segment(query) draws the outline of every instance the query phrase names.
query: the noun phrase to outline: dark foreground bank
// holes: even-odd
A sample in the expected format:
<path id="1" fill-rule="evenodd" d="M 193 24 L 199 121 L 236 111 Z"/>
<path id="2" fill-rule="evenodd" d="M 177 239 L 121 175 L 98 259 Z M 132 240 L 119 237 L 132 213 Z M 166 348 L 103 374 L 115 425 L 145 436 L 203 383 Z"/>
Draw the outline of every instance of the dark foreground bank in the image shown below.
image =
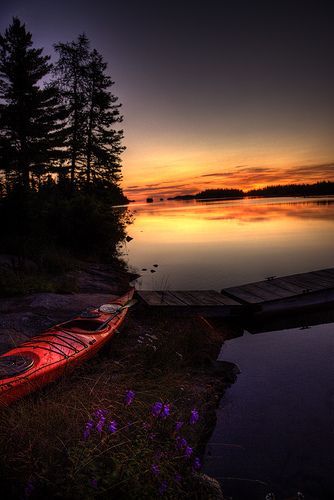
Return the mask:
<path id="1" fill-rule="evenodd" d="M 179 319 L 155 317 L 133 307 L 123 329 L 96 358 L 88 362 L 71 375 L 7 408 L 0 410 L 0 467 L 2 490 L 8 498 L 40 498 L 48 496 L 54 498 L 155 498 L 162 495 L 166 498 L 223 498 L 218 484 L 201 473 L 202 457 L 206 443 L 215 425 L 215 410 L 225 388 L 234 378 L 233 367 L 215 362 L 223 339 L 223 335 L 201 318 Z M 121 293 L 133 277 L 118 270 L 112 271 L 99 266 L 90 266 L 82 275 L 80 293 L 64 295 L 42 293 L 19 298 L 1 299 L 1 329 L 2 353 L 10 346 L 74 314 L 85 307 L 110 301 L 111 294 Z"/>

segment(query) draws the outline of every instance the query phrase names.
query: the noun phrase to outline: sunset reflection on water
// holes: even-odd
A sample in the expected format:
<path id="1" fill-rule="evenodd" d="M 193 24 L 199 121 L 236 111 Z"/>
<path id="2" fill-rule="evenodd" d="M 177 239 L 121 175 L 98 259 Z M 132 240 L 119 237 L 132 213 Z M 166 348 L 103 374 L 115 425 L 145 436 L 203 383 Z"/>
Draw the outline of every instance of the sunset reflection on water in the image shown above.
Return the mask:
<path id="1" fill-rule="evenodd" d="M 334 197 L 325 198 L 287 198 L 253 199 L 201 202 L 193 200 L 185 202 L 169 201 L 151 204 L 136 204 L 129 206 L 135 217 L 133 225 L 129 227 L 129 234 L 134 238 L 125 249 L 130 266 L 143 274 L 137 285 L 144 289 L 215 289 L 264 279 L 268 276 L 289 274 L 314 270 L 334 266 Z M 141 271 L 144 267 L 148 271 Z M 153 264 L 159 265 L 156 269 Z"/>

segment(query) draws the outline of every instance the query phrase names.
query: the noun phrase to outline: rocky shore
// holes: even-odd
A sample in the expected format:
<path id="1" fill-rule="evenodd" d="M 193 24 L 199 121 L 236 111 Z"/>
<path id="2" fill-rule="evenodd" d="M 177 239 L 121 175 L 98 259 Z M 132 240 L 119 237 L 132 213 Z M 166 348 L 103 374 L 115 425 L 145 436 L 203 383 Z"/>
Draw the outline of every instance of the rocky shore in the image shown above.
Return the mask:
<path id="1" fill-rule="evenodd" d="M 127 290 L 130 282 L 135 279 L 138 275 L 110 266 L 99 264 L 86 264 L 82 268 L 68 272 L 67 277 L 75 282 L 77 292 L 68 294 L 50 293 L 34 293 L 26 296 L 8 297 L 0 297 L 0 354 L 28 338 L 37 335 L 53 325 L 68 319 L 90 306 L 97 306 L 111 301 L 113 297 L 121 294 Z M 2 268 L 6 265 L 3 261 Z"/>
<path id="2" fill-rule="evenodd" d="M 123 332 L 112 340 L 107 352 L 83 366 L 77 373 L 50 389 L 45 398 L 45 391 L 41 393 L 41 400 L 31 397 L 33 407 L 29 408 L 29 420 L 40 411 L 42 404 L 44 411 L 49 407 L 59 406 L 59 399 L 63 399 L 64 386 L 73 407 L 86 404 L 86 394 L 82 390 L 82 380 L 91 379 L 90 405 L 95 408 L 99 401 L 113 401 L 118 398 L 121 390 L 130 387 L 146 401 L 152 397 L 158 397 L 177 409 L 180 414 L 188 412 L 191 405 L 200 408 L 201 424 L 192 434 L 192 445 L 202 460 L 205 446 L 215 426 L 217 405 L 226 387 L 236 379 L 236 369 L 234 365 L 216 362 L 221 345 L 228 332 L 214 327 L 200 318 L 160 318 L 134 306 L 127 320 Z M 137 275 L 108 266 L 89 264 L 84 269 L 73 271 L 78 288 L 78 292 L 70 294 L 37 293 L 21 297 L 1 298 L 0 303 L 0 352 L 4 353 L 13 346 L 43 331 L 54 324 L 67 319 L 88 307 L 110 302 L 112 298 L 124 292 Z M 15 462 L 22 451 L 16 441 L 18 431 L 21 436 L 25 433 L 27 415 L 22 409 L 22 429 L 13 414 L 13 410 L 9 407 L 6 411 L 7 431 L 15 443 L 8 456 L 8 451 L 2 455 L 14 465 L 12 480 L 20 484 L 27 475 L 28 464 L 19 467 L 15 475 Z M 194 470 L 190 489 L 184 498 L 223 498 L 219 483 Z M 101 380 L 107 376 L 114 381 L 112 389 L 100 388 Z M 0 448 L 5 446 L 6 435 L 0 432 Z M 41 457 L 29 455 L 25 462 L 38 461 Z M 29 405 L 29 398 L 24 398 L 21 409 Z M 78 492 L 72 491 L 71 496 L 76 499 Z M 61 431 L 59 439 L 67 441 Z M 198 491 L 202 491 L 202 496 L 196 496 Z M 68 414 L 61 417 L 66 421 Z M 19 402 L 14 413 L 21 406 Z M 172 495 L 166 498 L 180 498 Z"/>

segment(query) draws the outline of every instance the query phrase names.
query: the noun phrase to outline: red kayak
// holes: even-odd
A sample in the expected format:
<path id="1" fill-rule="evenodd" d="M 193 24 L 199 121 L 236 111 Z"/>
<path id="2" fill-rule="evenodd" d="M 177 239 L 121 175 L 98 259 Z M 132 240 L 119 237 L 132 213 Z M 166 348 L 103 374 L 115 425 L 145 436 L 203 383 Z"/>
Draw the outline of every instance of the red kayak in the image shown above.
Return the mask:
<path id="1" fill-rule="evenodd" d="M 111 303 L 89 311 L 85 311 L 77 317 L 69 321 L 56 325 L 42 334 L 32 338 L 0 356 L 0 406 L 5 406 L 55 380 L 93 356 L 113 335 L 124 319 L 129 308 L 132 304 L 134 289 L 132 288 L 123 296 L 118 298 Z"/>

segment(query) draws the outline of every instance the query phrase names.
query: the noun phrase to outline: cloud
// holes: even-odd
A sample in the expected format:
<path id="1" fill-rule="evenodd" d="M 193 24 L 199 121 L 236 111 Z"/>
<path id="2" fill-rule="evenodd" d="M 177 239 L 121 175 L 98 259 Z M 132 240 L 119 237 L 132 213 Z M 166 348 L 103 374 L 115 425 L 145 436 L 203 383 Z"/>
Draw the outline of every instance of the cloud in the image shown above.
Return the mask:
<path id="1" fill-rule="evenodd" d="M 233 171 L 223 172 L 216 172 L 202 175 L 201 177 L 212 177 L 212 187 L 240 187 L 246 190 L 258 185 L 264 186 L 271 184 L 282 184 L 307 182 L 311 183 L 323 180 L 334 180 L 334 163 L 327 163 L 323 164 L 301 165 L 296 167 L 274 168 L 270 166 L 240 166 Z M 224 177 L 224 181 L 223 185 L 218 185 L 214 178 Z"/>
<path id="2" fill-rule="evenodd" d="M 222 177 L 233 175 L 233 173 L 229 172 L 218 172 L 220 173 L 216 173 L 204 174 L 198 177 L 219 177 L 224 176 Z"/>
<path id="3" fill-rule="evenodd" d="M 226 188 L 240 188 L 245 190 L 277 184 L 304 183 L 313 183 L 325 180 L 334 181 L 334 162 L 332 163 L 323 163 L 275 168 L 271 166 L 257 165 L 253 166 L 241 165 L 235 167 L 226 172 L 211 172 L 191 177 L 188 176 L 183 178 L 178 182 L 174 182 L 173 179 L 154 182 L 141 185 L 129 186 L 124 188 L 126 193 L 130 196 L 145 198 L 147 195 L 159 197 L 172 197 L 183 194 L 193 194 L 205 189 Z"/>
<path id="4" fill-rule="evenodd" d="M 334 162 L 332 163 L 318 164 L 302 166 L 296 167 L 292 169 L 296 175 L 297 174 L 304 175 L 304 174 L 315 173 L 318 171 L 323 175 L 328 175 L 332 177 L 334 176 Z"/>
<path id="5" fill-rule="evenodd" d="M 125 191 L 130 194 L 141 193 L 144 197 L 146 193 L 156 193 L 156 195 L 165 194 L 163 195 L 169 194 L 182 189 L 189 190 L 189 184 L 185 183 L 179 184 L 174 184 L 170 182 L 165 186 L 158 184 L 160 183 L 153 184 L 149 184 L 141 186 L 129 187 L 126 188 Z"/>
<path id="6" fill-rule="evenodd" d="M 243 172 L 254 173 L 265 172 L 273 170 L 272 167 L 250 167 L 244 166 L 246 167 L 239 167 L 239 171 L 237 172 Z"/>
<path id="7" fill-rule="evenodd" d="M 198 177 L 229 177 L 237 175 L 239 175 L 240 171 L 245 172 L 253 173 L 264 172 L 270 170 L 270 167 L 249 167 L 245 165 L 246 166 L 237 166 L 232 168 L 238 169 L 238 172 L 231 171 L 225 172 L 216 172 L 212 173 L 204 174 Z"/>

